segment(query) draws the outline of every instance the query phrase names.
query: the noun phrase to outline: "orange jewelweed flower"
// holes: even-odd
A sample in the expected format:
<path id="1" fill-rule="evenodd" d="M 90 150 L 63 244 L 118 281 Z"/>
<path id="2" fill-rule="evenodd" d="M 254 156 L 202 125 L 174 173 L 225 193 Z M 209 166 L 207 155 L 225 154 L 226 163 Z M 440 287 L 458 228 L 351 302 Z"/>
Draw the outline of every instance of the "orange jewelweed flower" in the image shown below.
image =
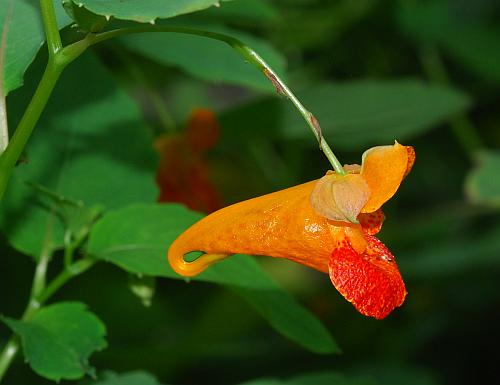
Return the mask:
<path id="1" fill-rule="evenodd" d="M 209 213 L 223 207 L 216 188 L 210 179 L 209 170 L 204 157 L 206 152 L 215 146 L 219 137 L 220 129 L 217 119 L 212 111 L 200 108 L 192 111 L 189 118 L 184 132 L 173 135 L 164 134 L 155 140 L 154 146 L 159 154 L 160 160 L 156 176 L 156 181 L 160 191 L 158 202 L 176 202 L 184 204 L 191 209 Z"/>
<path id="2" fill-rule="evenodd" d="M 264 255 L 289 259 L 328 274 L 332 282 L 339 292 L 363 314 L 381 319 L 402 304 L 407 293 L 393 255 L 374 235 L 381 229 L 384 217 L 380 207 L 394 195 L 403 179 L 410 171 L 415 159 L 413 148 L 396 143 L 391 146 L 372 147 L 363 154 L 362 165 L 345 165 L 345 175 L 328 172 L 323 178 L 280 191 L 238 203 L 214 212 L 193 225 L 176 239 L 169 248 L 168 259 L 174 271 L 183 276 L 192 276 L 200 273 L 213 263 L 234 254 Z M 201 251 L 205 253 L 193 262 L 185 262 L 184 255 L 193 251 Z"/>

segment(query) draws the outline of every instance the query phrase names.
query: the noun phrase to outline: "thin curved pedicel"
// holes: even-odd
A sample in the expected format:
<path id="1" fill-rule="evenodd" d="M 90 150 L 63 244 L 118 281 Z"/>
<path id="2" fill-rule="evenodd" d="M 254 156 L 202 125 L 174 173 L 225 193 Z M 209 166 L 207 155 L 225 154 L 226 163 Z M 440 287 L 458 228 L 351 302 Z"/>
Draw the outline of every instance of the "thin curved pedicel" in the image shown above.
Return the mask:
<path id="1" fill-rule="evenodd" d="M 362 166 L 346 166 L 347 175 L 340 176 L 330 172 L 321 179 L 328 187 L 317 190 L 318 180 L 235 204 L 220 210 L 200 220 L 178 237 L 171 246 L 168 253 L 168 259 L 174 271 L 185 276 L 192 276 L 200 273 L 213 263 L 234 254 L 264 255 L 288 259 L 329 274 L 333 284 L 362 314 L 382 318 L 403 302 L 406 291 L 392 254 L 373 235 L 380 230 L 384 217 L 379 207 L 393 195 L 413 164 L 414 152 L 396 142 L 394 146 L 376 147 L 365 152 Z M 184 255 L 192 251 L 201 251 L 205 253 L 193 262 L 185 262 Z M 383 180 L 386 185 L 376 184 L 376 178 L 383 174 L 381 170 L 395 174 Z M 333 195 L 334 199 L 325 199 L 321 194 Z M 328 188 L 339 189 L 331 193 Z M 386 160 L 392 162 L 388 167 Z"/>

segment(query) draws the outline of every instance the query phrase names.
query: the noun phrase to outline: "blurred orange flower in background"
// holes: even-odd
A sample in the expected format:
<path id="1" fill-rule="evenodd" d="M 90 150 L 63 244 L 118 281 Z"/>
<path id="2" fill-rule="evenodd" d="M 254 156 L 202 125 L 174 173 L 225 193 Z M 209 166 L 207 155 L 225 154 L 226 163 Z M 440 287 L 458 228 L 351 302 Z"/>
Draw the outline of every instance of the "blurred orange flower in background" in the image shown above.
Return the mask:
<path id="1" fill-rule="evenodd" d="M 211 264 L 234 254 L 264 255 L 289 259 L 330 275 L 330 279 L 339 292 L 363 314 L 381 319 L 403 303 L 406 295 L 406 289 L 392 254 L 374 235 L 381 229 L 384 217 L 380 207 L 395 194 L 401 182 L 411 169 L 415 159 L 413 148 L 396 143 L 391 146 L 372 147 L 363 154 L 362 165 L 344 165 L 345 176 L 329 171 L 323 178 L 280 191 L 235 204 L 217 211 L 197 222 L 177 238 L 168 250 L 168 259 L 174 271 L 185 276 L 193 276 L 203 271 Z M 201 251 L 205 253 L 193 262 L 185 262 L 184 255 L 192 251 Z"/>
<path id="2" fill-rule="evenodd" d="M 184 204 L 191 209 L 207 213 L 212 212 L 222 207 L 218 192 L 211 180 L 209 170 L 205 158 L 206 152 L 215 146 L 219 138 L 220 128 L 217 119 L 212 111 L 205 109 L 194 109 L 190 115 L 184 132 L 177 134 L 165 134 L 155 139 L 154 146 L 160 157 L 159 165 L 156 176 L 156 181 L 160 191 L 158 202 L 175 202 Z"/>

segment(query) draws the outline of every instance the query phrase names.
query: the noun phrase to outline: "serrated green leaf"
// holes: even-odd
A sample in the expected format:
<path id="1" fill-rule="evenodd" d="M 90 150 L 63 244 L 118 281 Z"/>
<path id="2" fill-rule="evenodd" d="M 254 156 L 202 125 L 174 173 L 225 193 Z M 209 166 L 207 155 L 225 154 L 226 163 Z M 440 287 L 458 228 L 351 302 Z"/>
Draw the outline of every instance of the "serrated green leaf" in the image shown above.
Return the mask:
<path id="1" fill-rule="evenodd" d="M 427 131 L 457 113 L 465 110 L 469 104 L 467 96 L 460 92 L 451 88 L 426 84 L 416 80 L 376 81 L 361 80 L 357 81 L 323 84 L 298 93 L 299 98 L 314 114 L 320 123 L 323 135 L 337 147 L 349 149 L 372 145 L 389 144 L 396 140 L 403 142 Z M 228 140 L 254 135 L 264 135 L 268 138 L 306 139 L 312 144 L 316 143 L 311 137 L 310 131 L 299 114 L 287 101 L 265 99 L 234 110 L 220 117 L 225 131 L 223 136 Z"/>
<path id="2" fill-rule="evenodd" d="M 4 91 L 7 96 L 11 91 L 19 87 L 23 84 L 23 75 L 26 70 L 35 57 L 37 52 L 45 41 L 45 36 L 38 4 L 37 2 L 14 0 L 0 0 L 0 26 L 4 27 L 4 23 L 8 23 L 5 58 L 5 65 L 3 69 L 0 73 L 4 80 Z M 65 13 L 59 0 L 54 0 L 55 8 L 60 29 L 67 25 L 71 22 L 70 18 Z"/>
<path id="3" fill-rule="evenodd" d="M 157 0 L 108 0 L 104 1 L 100 0 L 73 0 L 79 6 L 83 6 L 95 14 L 126 20 L 130 20 L 140 22 L 153 22 L 157 19 L 171 18 L 180 15 L 199 11 L 214 6 L 223 6 L 223 2 L 231 0 L 177 0 L 173 1 Z"/>
<path id="4" fill-rule="evenodd" d="M 151 145 L 152 138 L 142 119 L 136 104 L 123 91 L 116 87 L 115 81 L 90 52 L 84 55 L 65 72 L 36 129 L 26 148 L 28 161 L 16 168 L 3 201 L 0 216 L 0 225 L 12 245 L 21 252 L 36 257 L 48 241 L 54 249 L 61 246 L 64 232 L 62 223 L 39 204 L 38 194 L 24 182 L 32 181 L 45 186 L 56 193 L 83 202 L 89 207 L 100 205 L 111 208 L 138 201 L 154 201 L 157 193 L 154 178 L 156 158 Z M 15 93 L 10 106 L 23 106 L 23 102 L 16 99 L 19 95 Z M 82 79 L 91 79 L 83 92 L 77 92 L 84 84 Z"/>
<path id="5" fill-rule="evenodd" d="M 467 197 L 474 203 L 488 205 L 494 207 L 500 207 L 500 178 L 498 178 L 498 173 L 500 169 L 500 151 L 487 151 L 485 150 L 478 154 L 478 166 L 468 175 L 465 186 Z"/>
<path id="6" fill-rule="evenodd" d="M 186 209 L 182 206 L 173 204 L 138 204 L 108 213 L 93 227 L 88 244 L 88 254 L 115 264 L 132 273 L 179 279 L 184 279 L 172 271 L 166 259 L 166 253 L 169 246 L 179 234 L 200 218 L 200 214 Z M 314 315 L 302 307 L 269 277 L 263 271 L 253 258 L 246 256 L 234 256 L 212 266 L 203 273 L 192 279 L 228 285 L 250 302 L 269 323 L 279 332 L 305 347 L 317 353 L 330 353 L 338 351 L 338 347 L 327 330 Z"/>
<path id="7" fill-rule="evenodd" d="M 275 92 L 275 88 L 262 72 L 246 62 L 236 51 L 225 43 L 204 37 L 172 33 L 158 33 L 156 34 L 139 34 L 123 37 L 120 42 L 129 49 L 165 65 L 174 66 L 197 78 L 207 81 L 239 85 L 266 92 Z M 285 66 L 285 59 L 272 46 L 262 40 L 244 33 L 216 24 L 210 24 L 185 20 L 181 25 L 197 29 L 225 34 L 239 39 L 259 53 L 277 73 L 284 76 Z"/>
<path id="8" fill-rule="evenodd" d="M 87 310 L 85 304 L 76 302 L 65 302 L 48 306 L 39 310 L 28 320 L 22 321 L 4 317 L 3 320 L 16 334 L 20 336 L 25 357 L 27 361 L 34 371 L 40 375 L 49 379 L 57 381 L 61 379 L 78 379 L 91 372 L 92 368 L 88 365 L 88 358 L 94 351 L 101 350 L 107 346 L 104 337 L 106 333 L 104 324 L 92 313 Z"/>

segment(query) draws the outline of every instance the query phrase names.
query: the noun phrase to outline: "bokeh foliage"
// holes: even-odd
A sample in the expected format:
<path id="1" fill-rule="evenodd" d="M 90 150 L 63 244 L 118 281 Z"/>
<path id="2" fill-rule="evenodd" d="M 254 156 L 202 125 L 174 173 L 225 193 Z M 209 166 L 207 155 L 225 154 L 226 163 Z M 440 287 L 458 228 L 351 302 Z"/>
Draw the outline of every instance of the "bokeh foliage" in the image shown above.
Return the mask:
<path id="1" fill-rule="evenodd" d="M 367 147 L 399 141 L 416 147 L 417 163 L 396 197 L 387 206 L 382 238 L 395 254 L 409 292 L 405 305 L 384 321 L 365 319 L 339 297 L 326 276 L 289 263 L 239 255 L 218 264 L 188 284 L 172 273 L 164 258 L 169 242 L 202 215 L 176 204 L 156 204 L 155 174 L 158 158 L 152 144 L 156 136 L 182 134 L 189 114 L 197 106 L 214 110 L 221 124 L 221 138 L 205 161 L 220 195 L 226 204 L 322 176 L 328 165 L 303 121 L 265 78 L 227 46 L 203 37 L 161 33 L 136 35 L 107 42 L 84 54 L 63 74 L 13 176 L 1 207 L 1 338 L 7 340 L 11 329 L 20 336 L 26 361 L 42 378 L 34 375 L 19 358 L 7 374 L 6 383 L 49 383 L 49 379 L 81 379 L 86 373 L 97 376 L 82 379 L 85 384 L 241 384 L 251 385 L 362 384 L 463 384 L 487 382 L 494 378 L 500 309 L 498 285 L 500 239 L 499 112 L 500 8 L 497 1 L 313 0 L 213 0 L 73 1 L 72 10 L 83 9 L 88 13 L 69 12 L 81 25 L 76 27 L 58 0 L 54 0 L 64 42 L 79 40 L 95 19 L 106 29 L 143 23 L 183 26 L 225 33 L 243 40 L 263 56 L 317 116 L 325 137 L 344 163 L 360 163 L 360 155 Z M 0 24 L 8 23 L 3 76 L 11 132 L 23 113 L 46 61 L 43 30 L 36 0 L 0 0 Z M 54 254 L 48 277 L 56 275 L 67 238 L 83 240 L 76 253 L 103 261 L 70 283 L 29 321 L 19 321 L 35 263 L 48 253 Z M 149 307 L 128 286 L 143 284 L 156 290 Z"/>

